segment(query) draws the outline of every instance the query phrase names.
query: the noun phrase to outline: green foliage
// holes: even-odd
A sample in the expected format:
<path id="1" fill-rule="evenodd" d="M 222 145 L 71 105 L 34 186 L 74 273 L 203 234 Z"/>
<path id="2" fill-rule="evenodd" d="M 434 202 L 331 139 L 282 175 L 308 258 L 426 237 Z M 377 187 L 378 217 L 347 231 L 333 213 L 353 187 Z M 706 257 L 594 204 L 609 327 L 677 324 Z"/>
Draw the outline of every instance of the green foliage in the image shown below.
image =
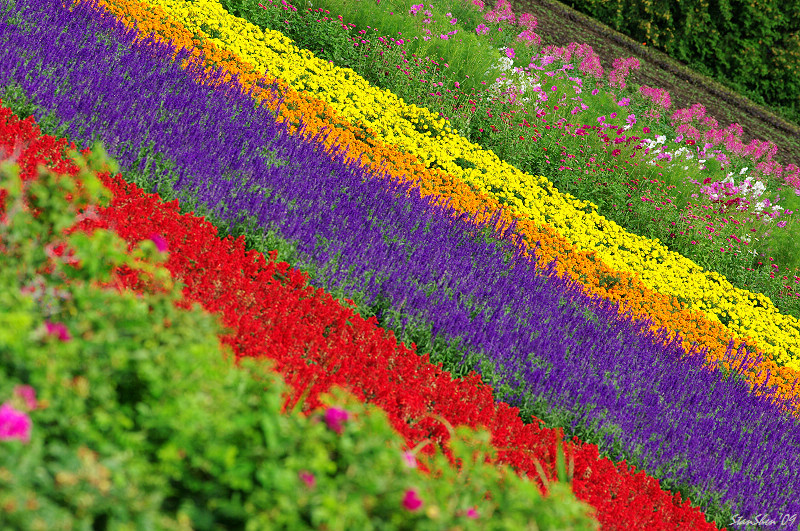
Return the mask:
<path id="1" fill-rule="evenodd" d="M 0 169 L 0 189 L 5 190 L 0 228 L 0 397 L 25 410 L 33 424 L 30 440 L 0 440 L 0 528 L 33 530 L 88 529 L 339 529 L 492 529 L 595 529 L 586 506 L 575 499 L 567 482 L 549 484 L 549 498 L 541 498 L 536 485 L 505 468 L 485 463 L 492 455 L 488 432 L 451 428 L 451 450 L 462 466 L 458 470 L 440 453 L 419 458 L 431 475 L 413 469 L 402 452 L 403 443 L 380 410 L 360 403 L 339 389 L 326 398 L 329 408 L 306 415 L 296 411 L 283 414 L 285 386 L 265 363 L 246 359 L 237 369 L 220 351 L 219 326 L 209 314 L 178 309 L 174 303 L 181 293 L 157 262 L 165 257 L 149 239 L 128 253 L 126 243 L 109 231 L 62 233 L 105 194 L 93 171 L 109 166 L 102 153 L 80 161 L 78 180 L 44 171 L 36 182 L 20 183 L 18 167 L 5 162 Z M 122 266 L 136 270 L 153 288 L 140 295 L 100 287 L 96 280 L 111 280 L 113 268 Z M 34 387 L 39 404 L 24 406 L 13 395 L 21 384 Z M 345 410 L 347 418 L 336 424 L 328 415 Z M 63 255 L 52 251 L 57 243 L 68 244 Z M 404 502 L 409 496 L 423 502 L 419 508 Z"/>
<path id="2" fill-rule="evenodd" d="M 221 0 L 221 4 L 229 13 L 246 19 L 264 29 L 279 31 L 294 41 L 301 48 L 310 50 L 318 57 L 338 63 L 351 63 L 358 60 L 359 55 L 349 39 L 349 34 L 342 31 L 341 22 L 334 18 L 327 17 L 317 12 L 310 12 L 301 2 L 296 2 L 296 10 L 270 6 L 270 1 L 262 2 L 267 8 L 261 8 L 258 2 L 247 0 Z"/>

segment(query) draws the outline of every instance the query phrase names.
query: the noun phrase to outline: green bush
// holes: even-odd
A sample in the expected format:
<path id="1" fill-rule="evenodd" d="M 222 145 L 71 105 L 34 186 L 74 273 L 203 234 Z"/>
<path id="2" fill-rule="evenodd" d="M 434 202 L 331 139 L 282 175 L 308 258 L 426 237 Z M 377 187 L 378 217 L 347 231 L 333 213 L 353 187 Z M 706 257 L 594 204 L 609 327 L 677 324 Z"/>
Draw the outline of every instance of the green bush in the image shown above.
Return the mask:
<path id="1" fill-rule="evenodd" d="M 263 362 L 246 361 L 236 369 L 220 347 L 216 318 L 197 310 L 185 311 L 174 306 L 181 292 L 158 262 L 166 257 L 151 240 L 142 241 L 132 253 L 115 233 L 100 230 L 62 235 L 83 211 L 106 193 L 93 172 L 107 164 L 101 150 L 86 161 L 74 154 L 82 169 L 77 179 L 43 170 L 38 180 L 21 184 L 18 166 L 5 162 L 0 170 L 0 288 L 0 401 L 5 401 L 0 416 L 0 528 L 33 530 L 104 529 L 403 529 L 596 529 L 587 506 L 576 500 L 567 481 L 550 484 L 548 498 L 542 498 L 535 483 L 485 461 L 491 454 L 487 432 L 453 429 L 450 448 L 462 467 L 457 471 L 440 452 L 418 457 L 428 474 L 416 469 L 416 449 L 408 453 L 383 413 L 338 389 L 326 398 L 328 407 L 305 415 L 295 411 L 283 413 L 285 385 Z M 113 281 L 114 267 L 132 267 L 151 287 L 142 294 L 105 288 L 97 282 Z"/>

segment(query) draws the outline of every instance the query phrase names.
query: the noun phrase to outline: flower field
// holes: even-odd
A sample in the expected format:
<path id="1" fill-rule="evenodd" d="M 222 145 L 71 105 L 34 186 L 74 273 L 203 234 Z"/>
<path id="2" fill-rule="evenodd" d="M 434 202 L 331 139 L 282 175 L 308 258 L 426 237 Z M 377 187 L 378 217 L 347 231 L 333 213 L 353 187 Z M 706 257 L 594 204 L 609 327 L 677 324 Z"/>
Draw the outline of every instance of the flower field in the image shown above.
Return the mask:
<path id="1" fill-rule="evenodd" d="M 800 190 L 798 166 L 779 164 L 769 142 L 742 143 L 736 127 L 721 127 L 699 107 L 666 113 L 668 95 L 654 88 L 626 88 L 625 77 L 636 60 L 618 60 L 614 72 L 601 73 L 590 49 L 544 47 L 531 16 L 514 14 L 508 4 L 444 2 L 434 8 L 395 1 L 305 8 L 254 2 L 157 0 L 62 4 L 48 0 L 17 0 L 0 11 L 1 155 L 18 169 L 5 180 L 4 257 L 22 261 L 7 278 L 24 289 L 6 299 L 0 319 L 23 332 L 0 336 L 0 345 L 60 355 L 97 336 L 92 319 L 79 319 L 78 293 L 124 301 L 155 297 L 171 301 L 156 330 L 174 333 L 203 308 L 211 339 L 191 352 L 205 359 L 229 351 L 243 375 L 267 363 L 273 372 L 237 387 L 211 386 L 209 393 L 238 388 L 237 400 L 254 405 L 266 378 L 264 420 L 219 409 L 220 440 L 205 452 L 170 417 L 166 406 L 148 422 L 146 392 L 167 393 L 145 363 L 133 377 L 112 357 L 102 392 L 118 397 L 120 412 L 91 413 L 114 432 L 114 444 L 103 444 L 100 427 L 81 427 L 82 449 L 71 462 L 47 443 L 49 437 L 67 437 L 53 371 L 7 358 L 0 393 L 14 397 L 0 414 L 0 434 L 15 451 L 0 472 L 33 449 L 46 466 L 0 502 L 17 514 L 8 524 L 71 529 L 65 510 L 84 478 L 94 498 L 127 475 L 114 451 L 140 444 L 157 468 L 127 481 L 155 491 L 147 507 L 156 528 L 206 529 L 219 525 L 248 529 L 315 527 L 470 528 L 736 529 L 796 526 L 800 433 L 797 422 L 800 333 L 793 273 L 794 190 Z M 123 511 L 83 500 L 76 520 L 103 528 L 137 513 L 131 492 L 113 491 Z M 500 74 L 488 85 L 455 59 L 469 46 Z M 287 428 L 286 442 L 310 429 L 309 444 L 263 453 L 276 445 L 275 424 Z M 28 239 L 42 238 L 38 251 L 25 251 L 13 217 L 31 216 Z M 191 339 L 186 323 L 183 337 L 150 341 L 131 358 Z M 73 368 L 69 388 L 102 401 L 82 375 Z M 103 341 L 131 343 L 122 320 L 116 335 L 103 328 Z M 70 188 L 45 174 L 94 183 Z M 382 426 L 371 439 L 354 419 Z M 30 315 L 13 311 L 18 299 L 32 300 Z M 358 467 L 387 479 L 363 483 Z M 248 448 L 234 442 L 238 430 L 248 430 Z M 171 486 L 141 484 L 154 473 Z M 524 53 L 533 57 L 526 69 L 514 65 Z M 81 146 L 90 166 L 66 146 Z M 192 407 L 204 402 L 186 385 Z M 30 390 L 48 394 L 40 408 Z M 57 173 L 36 174 L 40 163 Z M 615 205 L 635 196 L 636 206 Z"/>

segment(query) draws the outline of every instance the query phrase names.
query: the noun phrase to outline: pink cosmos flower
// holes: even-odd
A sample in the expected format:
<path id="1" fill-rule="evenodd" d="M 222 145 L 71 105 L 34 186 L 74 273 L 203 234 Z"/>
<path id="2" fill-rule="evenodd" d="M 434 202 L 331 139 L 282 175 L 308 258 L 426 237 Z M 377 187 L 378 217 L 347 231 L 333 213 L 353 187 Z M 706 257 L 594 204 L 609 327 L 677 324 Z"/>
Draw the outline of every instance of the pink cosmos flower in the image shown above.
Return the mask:
<path id="1" fill-rule="evenodd" d="M 513 48 L 506 48 L 506 54 L 508 58 L 513 59 L 515 56 L 515 52 Z"/>
<path id="2" fill-rule="evenodd" d="M 157 233 L 152 233 L 149 237 L 155 244 L 159 252 L 166 252 L 168 249 L 168 244 L 167 240 Z"/>
<path id="3" fill-rule="evenodd" d="M 417 462 L 415 456 L 415 454 L 411 451 L 406 451 L 404 452 L 403 453 L 403 457 L 407 466 L 410 468 L 416 468 L 417 466 Z"/>
<path id="4" fill-rule="evenodd" d="M 32 426 L 31 420 L 26 413 L 16 410 L 10 404 L 6 403 L 0 407 L 0 441 L 17 439 L 25 443 L 30 442 L 30 434 Z"/>
<path id="5" fill-rule="evenodd" d="M 60 341 L 65 342 L 71 340 L 71 336 L 66 326 L 62 323 L 53 323 L 47 320 L 45 323 L 47 334 L 56 336 Z"/>
<path id="6" fill-rule="evenodd" d="M 411 511 L 415 511 L 419 509 L 423 504 L 422 500 L 419 497 L 417 491 L 413 489 L 408 489 L 405 493 L 403 500 L 403 505 L 407 510 Z"/>
<path id="7" fill-rule="evenodd" d="M 315 476 L 311 473 L 307 471 L 303 470 L 298 473 L 299 478 L 305 483 L 307 487 L 312 488 L 315 486 Z"/>
<path id="8" fill-rule="evenodd" d="M 20 385 L 15 387 L 14 394 L 20 398 L 24 401 L 28 410 L 33 410 L 37 408 L 37 403 L 35 391 L 32 386 L 26 385 Z"/>
<path id="9" fill-rule="evenodd" d="M 324 420 L 329 428 L 338 434 L 342 433 L 344 421 L 348 420 L 350 414 L 345 410 L 334 407 L 327 409 L 324 415 Z"/>
<path id="10" fill-rule="evenodd" d="M 477 519 L 479 515 L 477 511 L 477 507 L 472 507 L 466 511 L 466 516 L 469 518 L 473 519 Z"/>

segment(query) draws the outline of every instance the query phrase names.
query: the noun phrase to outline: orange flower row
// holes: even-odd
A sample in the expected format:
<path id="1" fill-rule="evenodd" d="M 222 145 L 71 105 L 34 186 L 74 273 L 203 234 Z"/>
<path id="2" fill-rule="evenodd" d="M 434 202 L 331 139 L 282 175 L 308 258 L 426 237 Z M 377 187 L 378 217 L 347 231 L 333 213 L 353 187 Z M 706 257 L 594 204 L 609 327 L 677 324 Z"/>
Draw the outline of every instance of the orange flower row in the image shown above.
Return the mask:
<path id="1" fill-rule="evenodd" d="M 192 49 L 192 60 L 206 73 L 219 66 L 226 71 L 224 82 L 230 82 L 235 74 L 244 89 L 252 89 L 254 97 L 278 111 L 280 120 L 287 123 L 291 134 L 297 134 L 301 121 L 305 127 L 303 134 L 309 137 L 323 133 L 325 146 L 339 145 L 360 160 L 361 165 L 383 170 L 396 179 L 411 182 L 420 189 L 423 196 L 435 195 L 443 202 L 449 199 L 451 207 L 462 213 L 482 213 L 482 220 L 500 211 L 502 227 L 507 227 L 516 221 L 516 231 L 521 237 L 518 242 L 527 253 L 536 247 L 536 260 L 543 266 L 554 261 L 558 272 L 582 284 L 587 292 L 619 303 L 621 313 L 627 311 L 633 319 L 651 319 L 653 331 L 661 327 L 680 334 L 685 348 L 694 347 L 707 349 L 708 364 L 729 368 L 733 363 L 726 355 L 731 336 L 720 323 L 708 320 L 701 312 L 687 309 L 676 298 L 648 289 L 636 276 L 612 269 L 596 258 L 594 252 L 581 252 L 549 226 L 536 224 L 516 214 L 493 198 L 478 192 L 462 181 L 437 169 L 429 169 L 416 158 L 376 139 L 376 135 L 369 128 L 350 123 L 324 102 L 293 89 L 280 79 L 258 76 L 254 67 L 231 52 L 220 49 L 211 42 L 197 37 L 169 17 L 161 8 L 142 5 L 135 0 L 117 0 L 113 4 L 103 1 L 104 6 L 130 27 L 136 27 L 140 34 Z M 795 390 L 794 385 L 800 378 L 798 371 L 779 366 L 759 352 L 752 338 L 734 338 L 734 352 L 743 344 L 762 360 L 746 375 L 751 386 L 763 384 L 769 376 L 770 385 L 778 385 L 778 395 L 791 402 L 795 413 L 800 412 L 800 389 Z M 278 110 L 276 103 L 280 97 L 283 101 Z"/>

